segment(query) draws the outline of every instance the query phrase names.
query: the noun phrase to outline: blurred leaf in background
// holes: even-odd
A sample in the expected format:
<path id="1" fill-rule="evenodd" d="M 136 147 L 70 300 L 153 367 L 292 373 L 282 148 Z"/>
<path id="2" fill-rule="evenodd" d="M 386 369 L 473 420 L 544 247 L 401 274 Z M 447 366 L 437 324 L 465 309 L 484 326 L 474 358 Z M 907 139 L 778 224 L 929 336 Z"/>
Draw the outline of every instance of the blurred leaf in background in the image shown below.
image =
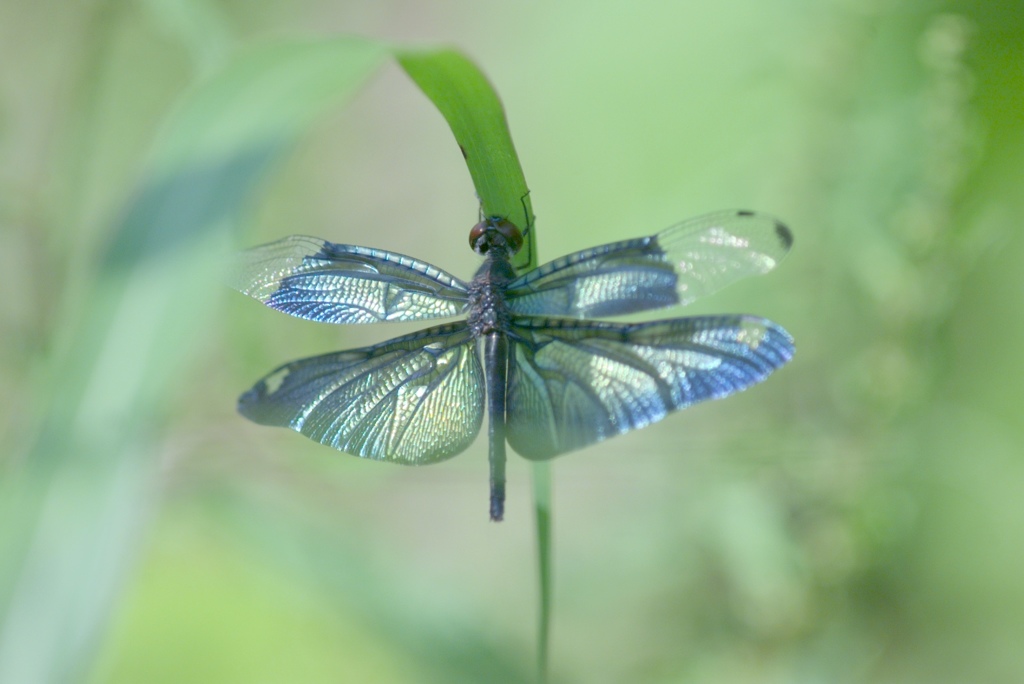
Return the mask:
<path id="1" fill-rule="evenodd" d="M 496 529 L 480 513 L 486 447 L 427 469 L 391 469 L 247 424 L 232 412 L 236 395 L 269 367 L 287 359 L 375 342 L 402 330 L 338 329 L 272 318 L 251 302 L 226 299 L 211 281 L 228 227 L 244 226 L 247 245 L 298 232 L 409 253 L 465 277 L 476 263 L 464 240 L 478 210 L 461 156 L 440 116 L 393 64 L 363 81 L 381 55 L 369 49 L 363 73 L 335 69 L 340 33 L 411 42 L 455 42 L 482 66 L 503 97 L 542 232 L 541 262 L 583 247 L 652 232 L 704 210 L 748 206 L 784 217 L 797 235 L 794 253 L 778 273 L 727 291 L 692 310 L 753 312 L 777 320 L 795 335 L 800 353 L 770 384 L 555 462 L 556 601 L 552 665 L 555 681 L 722 682 L 1020 682 L 1024 677 L 1023 440 L 1024 241 L 1016 218 L 1024 213 L 1024 20 L 1016 2 L 785 3 L 744 0 L 647 6 L 563 2 L 529 8 L 498 3 L 172 2 L 44 2 L 0 4 L 0 390 L 3 451 L 0 678 L 112 681 L 521 681 L 532 671 L 534 571 L 525 464 L 510 463 L 510 509 L 523 511 Z M 236 90 L 259 61 L 276 77 L 255 92 Z M 331 106 L 365 83 L 344 110 Z"/>

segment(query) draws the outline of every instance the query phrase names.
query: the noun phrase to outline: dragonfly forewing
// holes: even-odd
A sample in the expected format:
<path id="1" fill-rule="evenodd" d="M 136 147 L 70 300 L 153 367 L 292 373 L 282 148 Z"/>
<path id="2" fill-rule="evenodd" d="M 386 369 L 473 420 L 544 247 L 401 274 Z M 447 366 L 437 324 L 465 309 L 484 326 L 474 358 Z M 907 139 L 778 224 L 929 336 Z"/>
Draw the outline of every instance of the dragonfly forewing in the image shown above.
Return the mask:
<path id="1" fill-rule="evenodd" d="M 468 285 L 463 281 L 431 265 L 397 253 L 351 245 L 337 244 L 306 236 L 292 236 L 275 242 L 241 252 L 236 259 L 230 283 L 234 288 L 280 311 L 313 321 L 344 324 L 418 320 L 456 316 L 464 312 L 467 301 Z"/>

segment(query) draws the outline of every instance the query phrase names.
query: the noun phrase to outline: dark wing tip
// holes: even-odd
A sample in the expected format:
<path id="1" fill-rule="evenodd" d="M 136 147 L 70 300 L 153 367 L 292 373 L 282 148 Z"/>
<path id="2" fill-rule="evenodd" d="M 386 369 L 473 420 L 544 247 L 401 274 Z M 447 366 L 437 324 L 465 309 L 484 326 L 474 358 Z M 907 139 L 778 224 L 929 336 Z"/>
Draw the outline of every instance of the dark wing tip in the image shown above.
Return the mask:
<path id="1" fill-rule="evenodd" d="M 237 411 L 243 416 L 254 422 L 262 424 L 268 424 L 261 419 L 259 412 L 255 410 L 266 398 L 268 394 L 266 382 L 261 380 L 250 389 L 239 396 L 236 407 Z"/>
<path id="2" fill-rule="evenodd" d="M 788 251 L 792 246 L 794 239 L 792 233 L 788 227 L 780 221 L 773 218 L 776 235 L 783 249 Z M 749 210 L 738 210 L 735 212 L 736 216 L 747 218 L 757 216 L 756 212 Z"/>
<path id="3" fill-rule="evenodd" d="M 775 231 L 778 238 L 783 247 L 787 250 L 791 249 L 794 239 L 792 233 L 788 227 L 779 221 L 775 221 Z"/>

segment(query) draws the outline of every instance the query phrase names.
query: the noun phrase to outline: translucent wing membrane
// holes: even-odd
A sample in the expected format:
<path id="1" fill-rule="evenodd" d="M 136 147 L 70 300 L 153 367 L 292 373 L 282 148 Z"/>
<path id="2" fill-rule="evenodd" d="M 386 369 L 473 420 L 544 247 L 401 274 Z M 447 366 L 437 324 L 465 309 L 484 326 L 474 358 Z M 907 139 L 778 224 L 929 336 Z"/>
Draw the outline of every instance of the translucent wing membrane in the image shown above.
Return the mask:
<path id="1" fill-rule="evenodd" d="M 293 236 L 239 253 L 230 285 L 275 309 L 297 317 L 328 323 L 373 323 L 385 321 L 406 321 L 454 316 L 462 313 L 466 307 L 468 284 L 430 265 L 400 254 L 369 248 L 331 243 L 307 236 Z"/>
<path id="2" fill-rule="evenodd" d="M 507 294 L 510 307 L 515 314 L 595 318 L 689 303 L 746 276 L 764 273 L 773 269 L 789 250 L 793 239 L 787 227 L 772 217 L 747 211 L 725 211 L 694 218 L 652 236 L 609 244 L 562 257 L 520 277 L 511 283 Z"/>
<path id="3" fill-rule="evenodd" d="M 518 318 L 512 326 L 513 349 L 509 365 L 507 416 L 508 441 L 517 452 L 529 459 L 546 459 L 661 420 L 670 412 L 704 400 L 724 397 L 764 380 L 774 370 L 789 361 L 794 351 L 791 335 L 771 321 L 751 316 L 690 317 L 632 325 L 547 319 Z"/>
<path id="4" fill-rule="evenodd" d="M 484 377 L 473 339 L 464 323 L 435 327 L 374 346 L 313 357 L 289 363 L 272 372 L 239 398 L 238 411 L 256 423 L 290 428 L 318 442 L 360 457 L 414 465 L 432 463 L 454 456 L 467 448 L 480 430 L 484 408 Z"/>

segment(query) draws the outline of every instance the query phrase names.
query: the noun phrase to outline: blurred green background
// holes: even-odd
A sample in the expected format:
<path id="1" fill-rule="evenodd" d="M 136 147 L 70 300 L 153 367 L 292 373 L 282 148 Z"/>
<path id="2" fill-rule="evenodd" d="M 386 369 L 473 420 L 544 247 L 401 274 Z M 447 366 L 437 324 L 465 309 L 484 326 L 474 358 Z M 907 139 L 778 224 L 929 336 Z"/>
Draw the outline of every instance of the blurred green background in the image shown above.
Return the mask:
<path id="1" fill-rule="evenodd" d="M 533 673 L 536 577 L 528 466 L 513 458 L 506 523 L 488 523 L 485 443 L 442 465 L 410 470 L 339 455 L 289 432 L 251 425 L 234 413 L 235 397 L 278 363 L 382 340 L 418 326 L 338 328 L 283 317 L 213 283 L 225 231 L 189 234 L 191 225 L 230 228 L 234 245 L 251 245 L 296 233 L 402 251 L 468 278 L 477 261 L 465 242 L 478 211 L 468 173 L 443 119 L 393 62 L 384 62 L 346 104 L 312 88 L 317 118 L 290 111 L 288 98 L 254 95 L 205 135 L 191 135 L 187 103 L 205 91 L 207 112 L 217 111 L 218 87 L 203 89 L 241 45 L 351 34 L 416 45 L 455 44 L 480 63 L 503 99 L 537 213 L 541 262 L 584 247 L 650 233 L 705 210 L 749 207 L 781 216 L 797 236 L 793 255 L 774 273 L 732 287 L 686 312 L 752 312 L 782 323 L 797 339 L 796 360 L 760 387 L 554 462 L 554 682 L 1024 682 L 1024 235 L 1024 10 L 1019 2 L 768 1 L 604 3 L 388 2 L 157 0 L 64 3 L 0 2 L 0 586 L 0 682 L 516 682 Z M 222 143 L 275 105 L 292 128 L 245 162 L 218 156 Z M 239 162 L 238 187 L 204 186 L 202 173 Z M 233 208 L 223 215 L 191 214 L 196 187 Z"/>

